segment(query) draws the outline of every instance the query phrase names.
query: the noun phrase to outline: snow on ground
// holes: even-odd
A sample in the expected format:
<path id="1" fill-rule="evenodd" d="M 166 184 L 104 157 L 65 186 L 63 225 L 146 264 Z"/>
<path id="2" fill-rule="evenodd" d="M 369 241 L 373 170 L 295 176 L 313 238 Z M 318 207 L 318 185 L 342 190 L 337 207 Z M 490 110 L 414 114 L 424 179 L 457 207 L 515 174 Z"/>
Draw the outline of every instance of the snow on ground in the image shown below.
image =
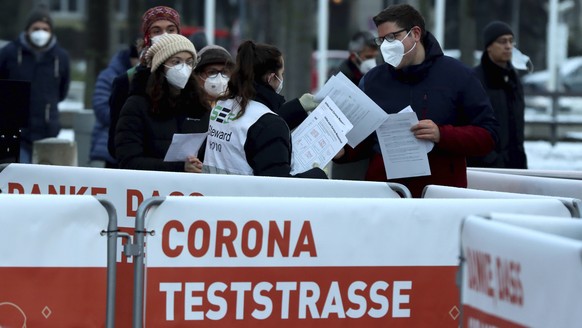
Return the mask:
<path id="1" fill-rule="evenodd" d="M 582 171 L 582 142 L 560 142 L 553 146 L 548 141 L 526 141 L 525 146 L 528 162 L 528 168 L 538 170 L 569 170 Z"/>

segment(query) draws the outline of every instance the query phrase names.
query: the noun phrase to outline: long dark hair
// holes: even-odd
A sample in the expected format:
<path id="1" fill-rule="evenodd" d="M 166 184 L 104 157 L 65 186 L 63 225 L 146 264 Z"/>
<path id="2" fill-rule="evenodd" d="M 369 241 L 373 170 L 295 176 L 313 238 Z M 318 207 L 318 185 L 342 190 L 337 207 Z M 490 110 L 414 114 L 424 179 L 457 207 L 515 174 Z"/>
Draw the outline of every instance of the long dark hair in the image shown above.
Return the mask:
<path id="1" fill-rule="evenodd" d="M 179 97 L 174 97 L 170 96 L 169 86 L 164 73 L 164 65 L 161 65 L 156 71 L 149 76 L 147 83 L 146 90 L 151 102 L 151 112 L 155 114 L 167 114 L 180 112 L 194 116 L 198 116 L 210 110 L 209 105 L 204 96 L 204 91 L 196 80 L 195 75 L 191 74 L 185 87 L 181 91 Z"/>
<path id="2" fill-rule="evenodd" d="M 283 67 L 282 54 L 280 50 L 274 46 L 266 44 L 256 43 L 250 40 L 246 40 L 240 45 L 237 52 L 236 65 L 228 83 L 228 87 L 226 93 L 218 99 L 222 100 L 231 98 L 240 97 L 240 102 L 241 110 L 236 117 L 243 115 L 246 107 L 256 94 L 254 83 L 266 83 L 262 80 L 267 73 L 275 73 Z"/>

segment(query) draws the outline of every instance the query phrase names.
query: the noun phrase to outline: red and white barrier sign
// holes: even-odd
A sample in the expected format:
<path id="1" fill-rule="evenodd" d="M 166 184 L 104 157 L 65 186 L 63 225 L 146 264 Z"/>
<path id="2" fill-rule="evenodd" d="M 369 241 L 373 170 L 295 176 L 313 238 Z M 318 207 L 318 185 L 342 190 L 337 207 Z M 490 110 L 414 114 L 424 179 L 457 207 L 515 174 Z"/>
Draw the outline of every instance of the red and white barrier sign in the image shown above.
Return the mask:
<path id="1" fill-rule="evenodd" d="M 146 288 L 145 323 L 151 327 L 178 327 L 195 324 L 210 327 L 236 326 L 279 327 L 348 325 L 366 327 L 458 327 L 459 296 L 455 281 L 459 251 L 459 231 L 462 218 L 470 214 L 497 211 L 540 213 L 569 216 L 568 210 L 557 200 L 453 200 L 408 199 L 404 200 L 354 199 L 349 200 L 321 198 L 196 197 L 192 198 L 168 197 L 162 204 L 149 210 L 146 219 L 146 230 L 156 232 L 146 240 Z"/>
<path id="2" fill-rule="evenodd" d="M 509 224 L 484 219 L 480 217 L 471 216 L 462 223 L 461 242 L 464 259 L 462 281 L 463 327 L 578 327 L 582 322 L 582 294 L 578 291 L 582 290 L 582 241 L 528 229 Z M 582 224 L 576 220 L 570 220 L 569 224 L 575 223 Z M 553 220 L 548 219 L 546 224 L 551 225 Z"/>
<path id="3" fill-rule="evenodd" d="M 100 232 L 108 227 L 108 215 L 103 206 L 93 197 L 21 195 L 6 195 L 2 194 L 0 201 L 0 327 L 100 327 L 105 325 L 107 280 L 107 237 L 101 236 Z"/>
<path id="4" fill-rule="evenodd" d="M 154 196 L 227 196 L 298 197 L 336 197 L 399 198 L 398 194 L 386 183 L 376 182 L 310 179 L 264 177 L 166 172 L 89 168 L 85 167 L 21 164 L 10 164 L 0 171 L 0 190 L 4 193 L 27 194 L 91 195 L 98 196 L 111 202 L 118 212 L 118 226 L 123 227 L 133 227 L 137 208 L 144 200 Z"/>

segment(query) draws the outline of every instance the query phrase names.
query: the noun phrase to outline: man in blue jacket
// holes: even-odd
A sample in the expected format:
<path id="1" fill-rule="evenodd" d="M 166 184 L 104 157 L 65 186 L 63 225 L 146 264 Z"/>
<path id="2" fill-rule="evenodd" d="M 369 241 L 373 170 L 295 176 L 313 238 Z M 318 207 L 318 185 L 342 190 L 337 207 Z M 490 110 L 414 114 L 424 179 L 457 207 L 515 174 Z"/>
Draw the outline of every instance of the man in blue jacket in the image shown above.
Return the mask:
<path id="1" fill-rule="evenodd" d="M 385 63 L 370 70 L 360 81 L 360 88 L 388 114 L 396 113 L 410 105 L 417 115 L 419 123 L 410 129 L 416 138 L 434 142 L 434 148 L 427 154 L 432 175 L 426 176 L 389 180 L 406 185 L 414 197 L 421 197 L 424 187 L 429 184 L 434 184 L 461 187 L 467 187 L 466 164 L 466 156 L 482 156 L 494 149 L 497 139 L 497 131 L 498 125 L 486 93 L 471 69 L 455 59 L 443 55 L 441 48 L 434 36 L 426 31 L 424 19 L 416 9 L 406 3 L 388 7 L 374 17 L 379 37 L 376 40 Z M 366 180 L 381 181 L 388 180 L 378 142 L 374 135 L 355 149 L 361 153 L 371 156 L 366 176 Z M 348 159 L 356 157 L 357 151 L 347 149 Z"/>
<path id="2" fill-rule="evenodd" d="M 53 31 L 53 21 L 46 6 L 41 5 L 33 10 L 28 18 L 23 32 L 19 35 L 18 39 L 13 41 L 0 50 L 0 79 L 11 79 L 31 82 L 29 121 L 28 128 L 22 129 L 20 149 L 20 163 L 28 163 L 32 162 L 32 145 L 34 141 L 50 137 L 56 137 L 61 129 L 59 118 L 58 103 L 66 98 L 70 81 L 70 60 L 67 51 L 59 46 Z"/>

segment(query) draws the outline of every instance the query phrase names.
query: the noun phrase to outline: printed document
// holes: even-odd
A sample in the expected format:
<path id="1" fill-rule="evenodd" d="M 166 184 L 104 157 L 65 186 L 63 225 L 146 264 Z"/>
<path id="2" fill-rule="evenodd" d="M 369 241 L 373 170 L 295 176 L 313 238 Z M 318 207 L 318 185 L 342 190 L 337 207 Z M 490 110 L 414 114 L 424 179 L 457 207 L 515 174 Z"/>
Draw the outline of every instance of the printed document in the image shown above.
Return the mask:
<path id="1" fill-rule="evenodd" d="M 315 101 L 318 102 L 327 96 L 337 105 L 354 127 L 347 135 L 348 143 L 352 148 L 356 146 L 372 133 L 387 119 L 388 115 L 371 99 L 361 90 L 348 79 L 343 73 L 340 72 L 336 75 L 331 77 L 322 88 L 315 96 Z"/>
<path id="2" fill-rule="evenodd" d="M 408 177 L 425 176 L 431 174 L 427 153 L 427 145 L 415 137 L 410 128 L 419 122 L 415 112 L 405 111 L 399 113 L 389 115 L 388 119 L 376 130 L 388 179 L 404 178 Z"/>
<path id="3" fill-rule="evenodd" d="M 188 156 L 197 156 L 199 150 L 206 138 L 208 134 L 206 133 L 174 134 L 173 137 L 172 142 L 165 156 L 164 161 L 168 162 L 177 161 L 186 161 Z"/>
<path id="4" fill-rule="evenodd" d="M 295 174 L 304 172 L 314 167 L 324 168 L 342 148 L 347 142 L 346 134 L 354 127 L 333 101 L 329 97 L 325 97 L 318 106 L 292 133 L 292 149 L 291 174 Z"/>

